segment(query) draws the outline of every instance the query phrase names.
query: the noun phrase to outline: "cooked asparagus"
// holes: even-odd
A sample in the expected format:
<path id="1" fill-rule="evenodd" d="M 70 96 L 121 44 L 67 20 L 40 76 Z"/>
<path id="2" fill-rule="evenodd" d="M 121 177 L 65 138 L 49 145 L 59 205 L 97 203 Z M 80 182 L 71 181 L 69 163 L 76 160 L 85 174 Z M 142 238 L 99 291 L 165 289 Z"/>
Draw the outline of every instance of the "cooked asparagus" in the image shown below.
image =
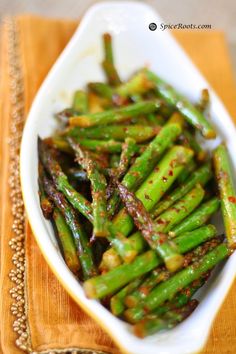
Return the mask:
<path id="1" fill-rule="evenodd" d="M 231 248 L 236 248 L 236 192 L 234 186 L 231 167 L 229 158 L 226 146 L 222 144 L 215 149 L 213 156 L 214 167 L 221 200 L 221 207 L 228 243 Z"/>

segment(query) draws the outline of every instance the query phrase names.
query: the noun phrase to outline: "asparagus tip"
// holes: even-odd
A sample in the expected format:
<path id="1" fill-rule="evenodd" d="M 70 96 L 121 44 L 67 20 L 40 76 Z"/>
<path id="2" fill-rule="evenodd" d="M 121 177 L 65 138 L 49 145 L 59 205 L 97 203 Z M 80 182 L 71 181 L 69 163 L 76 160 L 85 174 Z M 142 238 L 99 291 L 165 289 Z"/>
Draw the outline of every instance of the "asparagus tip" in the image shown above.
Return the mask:
<path id="1" fill-rule="evenodd" d="M 70 117 L 69 120 L 69 125 L 72 126 L 88 127 L 92 125 L 91 124 L 87 117 L 88 116 L 79 115 L 81 116 Z"/>
<path id="2" fill-rule="evenodd" d="M 113 297 L 112 297 L 110 302 L 110 306 L 112 314 L 116 316 L 117 316 L 121 315 L 124 309 L 124 306 L 120 300 Z"/>
<path id="3" fill-rule="evenodd" d="M 134 334 L 138 337 L 140 338 L 144 338 L 146 335 L 143 324 L 143 321 L 140 321 L 140 322 L 134 325 L 133 330 Z"/>
<path id="4" fill-rule="evenodd" d="M 129 308 L 131 309 L 127 309 L 124 313 L 124 316 L 127 322 L 131 324 L 135 324 L 139 321 L 137 320 L 136 319 L 134 314 L 133 316 L 133 308 Z"/>
<path id="5" fill-rule="evenodd" d="M 130 263 L 134 260 L 137 255 L 137 251 L 133 250 L 127 250 L 127 251 L 124 256 L 123 259 L 125 263 Z"/>
<path id="6" fill-rule="evenodd" d="M 97 296 L 95 288 L 90 280 L 88 280 L 84 282 L 83 286 L 85 293 L 88 298 L 93 299 L 97 298 Z"/>
<path id="7" fill-rule="evenodd" d="M 179 254 L 176 254 L 169 257 L 165 260 L 165 264 L 167 268 L 170 272 L 174 272 L 180 268 L 181 268 L 183 264 L 184 258 L 183 256 Z"/>
<path id="8" fill-rule="evenodd" d="M 99 270 L 103 272 L 108 270 L 111 269 L 115 268 L 121 264 L 121 260 L 118 254 L 114 252 L 113 251 L 111 255 L 110 252 L 105 252 L 103 256 L 102 261 L 99 266 Z"/>
<path id="9" fill-rule="evenodd" d="M 137 306 L 138 304 L 137 299 L 133 296 L 131 294 L 127 296 L 126 296 L 125 300 L 125 304 L 128 308 L 132 308 Z"/>

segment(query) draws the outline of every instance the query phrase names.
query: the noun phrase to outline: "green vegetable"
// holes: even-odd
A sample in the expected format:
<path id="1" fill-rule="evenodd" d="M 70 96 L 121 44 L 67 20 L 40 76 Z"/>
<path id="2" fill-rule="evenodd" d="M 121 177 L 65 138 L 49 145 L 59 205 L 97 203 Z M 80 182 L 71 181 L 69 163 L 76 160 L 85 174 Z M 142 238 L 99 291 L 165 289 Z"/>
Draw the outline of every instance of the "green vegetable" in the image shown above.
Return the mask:
<path id="1" fill-rule="evenodd" d="M 140 71 L 130 78 L 131 79 L 117 87 L 115 90 L 115 93 L 124 98 L 128 98 L 130 96 L 143 94 L 150 90 L 150 89 L 154 88 L 154 84 L 148 80 L 145 74 L 145 72 L 141 71 Z"/>
<path id="2" fill-rule="evenodd" d="M 175 274 L 171 278 L 164 282 L 160 284 L 155 288 L 151 292 L 142 302 L 139 306 L 125 311 L 125 318 L 131 323 L 135 323 L 139 321 L 146 315 L 154 310 L 161 305 L 166 301 L 171 299 L 176 293 L 199 278 L 205 273 L 211 269 L 217 264 L 224 259 L 229 255 L 229 249 L 225 244 L 221 244 L 211 251 L 205 255 L 202 259 L 195 262 L 191 265 Z"/>
<path id="3" fill-rule="evenodd" d="M 89 90 L 90 90 L 96 94 L 102 97 L 106 98 L 110 100 L 112 100 L 113 93 L 113 89 L 107 84 L 102 82 L 92 82 L 94 83 L 89 83 L 88 86 Z"/>
<path id="4" fill-rule="evenodd" d="M 38 166 L 38 170 L 39 178 L 38 176 L 39 194 L 40 206 L 43 214 L 46 219 L 50 219 L 52 215 L 53 211 L 53 205 L 47 196 L 44 190 L 43 185 L 42 178 L 43 180 L 44 173 L 42 164 L 39 162 Z"/>
<path id="5" fill-rule="evenodd" d="M 144 299 L 145 299 L 152 290 L 157 284 L 166 280 L 170 278 L 171 274 L 164 268 L 159 267 L 154 269 L 141 285 L 130 294 L 126 296 L 125 301 L 126 306 L 131 308 L 137 306 Z M 199 246 L 185 255 L 184 258 L 184 263 L 183 267 L 185 268 L 193 262 L 201 259 L 206 253 L 214 248 L 222 242 L 222 240 L 219 236 L 212 239 Z"/>
<path id="6" fill-rule="evenodd" d="M 72 138 L 67 139 L 75 152 L 78 162 L 86 172 L 89 179 L 91 183 L 92 200 L 93 218 L 93 230 L 94 236 L 99 237 L 106 237 L 109 235 L 108 224 L 107 206 L 106 197 L 106 189 L 107 185 L 105 177 L 99 172 L 95 162 L 91 159 L 88 153 L 84 151 L 80 148 L 79 144 L 76 144 Z"/>
<path id="7" fill-rule="evenodd" d="M 195 153 L 198 160 L 199 161 L 203 161 L 206 159 L 207 153 L 208 152 L 204 151 L 197 141 L 195 137 L 190 131 L 186 130 L 185 130 L 183 134 L 184 136 L 184 140 L 185 144 L 191 148 L 192 148 Z"/>
<path id="8" fill-rule="evenodd" d="M 147 316 L 141 321 L 136 324 L 133 329 L 134 332 L 138 337 L 143 338 L 165 329 L 170 329 L 174 327 L 185 319 L 194 311 L 198 304 L 198 300 L 192 300 L 182 307 L 178 309 L 173 309 L 169 311 L 162 316 L 152 315 Z"/>
<path id="9" fill-rule="evenodd" d="M 73 102 L 72 107 L 72 109 L 81 114 L 84 114 L 88 112 L 88 97 L 87 93 L 81 90 L 77 90 L 74 94 Z"/>
<path id="10" fill-rule="evenodd" d="M 192 150 L 190 150 L 181 146 L 173 146 L 167 153 L 153 171 L 143 183 L 137 191 L 135 195 L 143 204 L 148 212 L 164 194 L 173 183 L 188 161 L 192 156 Z M 125 236 L 131 232 L 133 228 L 133 221 L 124 208 L 114 217 L 113 222 L 114 228 L 120 232 Z M 112 260 L 111 251 L 109 250 L 103 254 L 102 263 L 102 268 L 109 269 L 111 268 L 110 263 L 115 264 Z M 130 262 L 132 259 L 126 257 L 126 255 L 118 253 L 123 259 Z M 134 256 L 135 252 L 133 252 Z"/>
<path id="11" fill-rule="evenodd" d="M 152 215 L 155 217 L 159 215 L 164 211 L 167 209 L 174 203 L 181 198 L 187 193 L 198 183 L 200 183 L 203 187 L 212 177 L 212 171 L 211 164 L 207 163 L 197 169 L 181 186 L 179 186 L 172 192 L 170 194 L 163 198 L 163 200 L 158 203 L 156 207 L 155 207 Z"/>
<path id="12" fill-rule="evenodd" d="M 134 139 L 130 138 L 126 138 L 124 143 L 122 145 L 122 152 L 121 152 L 119 164 L 117 168 L 114 172 L 116 178 L 119 179 L 125 174 L 128 169 L 132 158 L 135 154 L 137 150 L 137 146 Z"/>
<path id="13" fill-rule="evenodd" d="M 173 183 L 189 160 L 192 156 L 193 152 L 187 148 L 180 146 L 175 146 L 170 149 L 139 188 L 135 194 L 138 199 L 140 199 L 147 211 L 151 210 Z M 125 235 L 128 235 L 132 231 L 133 225 L 132 219 L 123 208 L 116 216 L 113 222 L 115 227 L 121 232 Z"/>
<path id="14" fill-rule="evenodd" d="M 109 33 L 105 33 L 103 36 L 103 41 L 105 58 L 103 62 L 102 61 L 102 66 L 107 77 L 108 83 L 114 86 L 115 86 L 121 83 L 121 81 L 118 74 L 116 69 L 114 65 L 113 51 L 112 46 L 112 38 L 110 34 Z"/>
<path id="15" fill-rule="evenodd" d="M 127 285 L 111 298 L 110 303 L 111 310 L 114 315 L 117 316 L 121 315 L 125 309 L 124 300 L 127 295 L 135 289 L 142 283 L 143 279 L 143 277 L 142 277 L 135 279 L 135 280 Z"/>
<path id="16" fill-rule="evenodd" d="M 101 126 L 86 128 L 75 127 L 67 129 L 69 130 L 64 134 L 73 137 L 79 142 L 81 138 L 85 139 L 114 139 L 120 141 L 122 141 L 129 137 L 134 139 L 138 143 L 143 142 L 149 140 L 159 133 L 160 127 L 153 127 L 138 125 L 115 125 L 109 126 Z"/>
<path id="17" fill-rule="evenodd" d="M 100 299 L 108 295 L 113 294 L 133 280 L 147 273 L 163 263 L 162 262 L 161 258 L 157 256 L 156 251 L 150 250 L 135 258 L 133 262 L 129 264 L 123 264 L 102 275 L 93 278 L 86 281 L 83 286 L 86 293 L 89 298 L 95 298 Z M 187 252 L 204 242 L 212 238 L 216 235 L 216 229 L 213 225 L 209 225 L 188 233 L 183 234 L 175 239 L 175 243 L 177 247 L 178 252 L 182 254 Z"/>
<path id="18" fill-rule="evenodd" d="M 168 104 L 175 107 L 185 118 L 187 121 L 197 129 L 201 131 L 202 135 L 207 139 L 211 139 L 216 137 L 216 133 L 211 125 L 206 119 L 203 114 L 188 101 L 185 97 L 180 94 L 172 87 L 159 77 L 151 71 L 147 70 L 146 73 L 149 80 L 154 83 L 159 94 L 166 102 Z"/>
<path id="19" fill-rule="evenodd" d="M 72 126 L 89 127 L 93 126 L 111 124 L 122 122 L 134 116 L 151 113 L 157 111 L 161 105 L 161 101 L 156 100 L 152 101 L 147 101 L 135 103 L 129 105 L 124 107 L 108 110 L 101 112 L 87 114 L 83 115 L 73 116 L 69 119 L 69 124 Z"/>
<path id="20" fill-rule="evenodd" d="M 216 177 L 217 182 L 219 190 L 221 202 L 221 208 L 223 216 L 224 223 L 226 235 L 230 248 L 236 249 L 236 194 L 234 185 L 233 180 L 233 176 L 231 168 L 230 161 L 227 149 L 225 145 L 221 143 L 215 150 L 213 154 L 213 159 Z"/>
<path id="21" fill-rule="evenodd" d="M 198 167 L 196 162 L 193 157 L 186 166 L 185 168 L 178 177 L 177 180 L 179 186 L 183 185 L 185 182 L 192 174 L 197 168 Z"/>
<path id="22" fill-rule="evenodd" d="M 130 168 L 122 180 L 122 184 L 130 190 L 136 190 L 139 186 L 152 171 L 163 153 L 171 144 L 177 137 L 181 132 L 181 127 L 177 124 L 168 124 L 161 129 L 159 133 L 149 144 L 142 154 L 138 157 L 136 159 L 134 163 Z M 113 215 L 113 213 L 119 200 L 118 192 L 116 192 L 108 202 L 108 208 L 111 215 Z"/>
<path id="23" fill-rule="evenodd" d="M 67 224 L 71 231 L 73 236 L 83 273 L 83 277 L 85 280 L 90 278 L 97 274 L 96 268 L 94 264 L 92 252 L 91 247 L 88 240 L 86 235 L 82 227 L 79 222 L 78 217 L 73 209 L 66 200 L 63 194 L 57 191 L 52 182 L 45 177 L 44 176 L 43 183 L 46 192 L 50 198 L 54 203 L 60 211 L 65 219 Z"/>
<path id="24" fill-rule="evenodd" d="M 179 235 L 184 232 L 191 231 L 201 226 L 206 223 L 211 216 L 217 211 L 220 205 L 220 202 L 218 198 L 215 197 L 210 200 L 204 203 L 191 214 L 187 217 L 180 223 L 173 228 L 171 230 L 169 233 L 171 237 L 175 237 Z"/>
<path id="25" fill-rule="evenodd" d="M 55 152 L 50 148 L 39 138 L 38 143 L 39 156 L 43 165 L 52 178 L 58 190 L 64 194 L 73 207 L 83 214 L 88 220 L 92 222 L 93 220 L 91 203 L 87 200 L 69 184 L 67 176 L 63 172 L 60 166 L 55 158 Z"/>
<path id="26" fill-rule="evenodd" d="M 156 229 L 160 232 L 167 232 L 171 230 L 176 225 L 177 225 L 197 207 L 201 202 L 203 198 L 205 193 L 203 189 L 199 183 L 196 186 L 180 199 L 172 206 L 161 214 L 155 221 L 157 225 Z"/>
<path id="27" fill-rule="evenodd" d="M 176 249 L 168 242 L 167 238 L 164 234 L 159 232 L 158 225 L 155 224 L 146 210 L 143 204 L 139 199 L 135 197 L 134 193 L 128 191 L 126 187 L 121 184 L 117 183 L 117 185 L 121 199 L 134 222 L 137 227 L 142 233 L 145 239 L 151 248 L 157 252 L 159 256 L 163 259 L 167 268 L 171 271 L 175 271 L 182 266 L 183 262 L 183 257 L 176 252 Z"/>
<path id="28" fill-rule="evenodd" d="M 58 208 L 55 208 L 53 212 L 53 218 L 57 229 L 57 233 L 61 244 L 62 246 L 64 258 L 67 265 L 72 272 L 76 275 L 78 275 L 80 268 L 81 268 L 74 240 L 71 232 L 63 216 L 59 210 Z"/>

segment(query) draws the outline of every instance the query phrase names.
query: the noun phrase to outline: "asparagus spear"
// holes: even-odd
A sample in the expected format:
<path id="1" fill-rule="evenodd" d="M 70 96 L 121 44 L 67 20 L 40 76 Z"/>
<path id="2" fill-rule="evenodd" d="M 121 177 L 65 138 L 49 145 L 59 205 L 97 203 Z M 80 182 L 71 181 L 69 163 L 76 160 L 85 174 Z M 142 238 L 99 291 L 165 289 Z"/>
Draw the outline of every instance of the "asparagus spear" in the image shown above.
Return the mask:
<path id="1" fill-rule="evenodd" d="M 171 273 L 163 267 L 159 267 L 151 272 L 149 276 L 145 280 L 142 284 L 131 293 L 126 296 L 125 301 L 126 306 L 130 308 L 138 306 L 139 303 L 148 296 L 148 295 L 157 284 L 170 278 Z M 185 268 L 193 262 L 198 260 L 202 257 L 209 251 L 213 249 L 223 241 L 220 237 L 216 237 L 204 243 L 204 244 L 199 246 L 195 249 L 184 256 L 184 262 L 183 267 Z"/>
<path id="2" fill-rule="evenodd" d="M 115 248 L 118 253 L 123 255 L 125 260 L 135 257 L 136 253 L 133 249 L 132 245 L 122 234 L 119 230 L 115 229 L 113 225 L 109 222 L 107 218 L 105 192 L 106 194 L 106 183 L 104 177 L 97 171 L 96 166 L 92 163 L 91 165 L 91 160 L 83 157 L 84 154 L 77 144 L 76 145 L 71 138 L 69 142 L 70 142 L 77 155 L 79 154 L 80 162 L 84 168 L 86 168 L 87 173 L 92 185 L 93 191 L 92 190 L 93 202 L 93 210 L 92 208 L 93 216 L 92 220 L 94 228 L 94 235 L 107 237 L 111 244 Z"/>
<path id="3" fill-rule="evenodd" d="M 141 321 L 134 326 L 133 330 L 136 335 L 141 338 L 151 335 L 155 333 L 164 329 L 170 329 L 174 327 L 185 319 L 194 311 L 198 304 L 198 301 L 194 299 L 190 301 L 184 306 L 178 309 L 174 309 L 168 312 L 164 315 L 160 317 L 161 316 L 147 316 Z"/>
<path id="4" fill-rule="evenodd" d="M 88 128 L 73 127 L 66 131 L 66 135 L 73 137 L 76 139 L 82 139 L 80 138 L 87 139 L 114 139 L 119 141 L 123 141 L 127 137 L 133 138 L 137 143 L 143 142 L 149 140 L 159 133 L 161 127 L 153 127 L 138 125 L 130 125 L 132 126 L 124 125 L 114 125 L 110 126 L 100 126 Z"/>
<path id="5" fill-rule="evenodd" d="M 88 201 L 78 192 L 69 184 L 67 177 L 63 172 L 60 166 L 57 162 L 54 155 L 54 151 L 50 148 L 38 137 L 38 144 L 39 156 L 44 166 L 52 178 L 58 190 L 64 194 L 68 200 L 73 206 L 73 207 L 84 215 L 88 220 L 92 222 L 93 220 L 92 212 L 92 208 L 90 202 Z"/>
<path id="6" fill-rule="evenodd" d="M 108 140 L 82 139 L 77 139 L 77 140 L 81 147 L 82 147 L 88 150 L 96 152 L 115 153 L 120 153 L 122 150 L 122 143 L 118 141 L 112 139 Z M 70 146 L 68 142 L 65 137 L 59 136 L 53 136 L 53 137 L 45 139 L 44 141 L 49 145 L 50 145 L 59 150 L 65 152 L 72 154 L 73 150 Z M 134 149 L 137 153 L 142 150 L 142 146 L 135 145 Z"/>
<path id="7" fill-rule="evenodd" d="M 163 152 L 168 148 L 181 132 L 181 127 L 177 124 L 168 124 L 162 128 L 157 136 L 149 144 L 145 150 L 136 160 L 122 180 L 122 184 L 130 190 L 135 190 L 145 179 L 151 172 L 154 168 Z M 108 203 L 108 208 L 110 215 L 113 215 L 114 211 L 119 200 L 118 192 L 116 192 Z"/>
<path id="8" fill-rule="evenodd" d="M 83 115 L 73 116 L 69 119 L 69 124 L 72 126 L 88 127 L 100 125 L 104 125 L 112 123 L 117 123 L 125 121 L 130 118 L 134 116 L 151 113 L 157 111 L 161 105 L 161 101 L 157 100 L 151 101 L 145 101 L 131 104 L 127 106 L 123 107 L 96 113 L 92 113 Z"/>
<path id="9" fill-rule="evenodd" d="M 216 137 L 216 133 L 212 126 L 206 119 L 203 114 L 190 103 L 186 98 L 175 91 L 176 90 L 152 72 L 147 69 L 146 73 L 149 80 L 154 83 L 159 94 L 169 105 L 173 106 L 185 117 L 187 121 L 197 129 L 201 131 L 202 135 L 207 139 L 211 139 Z"/>
<path id="10" fill-rule="evenodd" d="M 111 310 L 114 315 L 117 316 L 121 315 L 125 309 L 124 300 L 127 295 L 138 287 L 142 282 L 144 277 L 143 276 L 136 279 L 132 282 L 127 285 L 111 298 L 110 303 Z"/>
<path id="11" fill-rule="evenodd" d="M 182 115 L 178 112 L 174 111 L 171 115 L 167 123 L 168 124 L 170 124 L 175 123 L 180 125 L 183 131 L 185 125 L 185 121 Z"/>
<path id="12" fill-rule="evenodd" d="M 79 142 L 80 145 L 85 148 L 89 150 L 103 152 L 116 153 L 120 153 L 122 149 L 122 145 L 120 142 L 113 140 L 103 140 L 105 141 L 100 140 L 82 139 Z M 136 151 L 138 151 L 138 148 L 136 144 Z"/>
<path id="13" fill-rule="evenodd" d="M 121 81 L 118 75 L 117 71 L 112 63 L 108 61 L 104 60 L 102 63 L 102 66 L 105 73 L 107 77 L 108 81 L 111 86 L 117 86 Z"/>
<path id="14" fill-rule="evenodd" d="M 109 233 L 107 226 L 108 226 L 107 206 L 106 197 L 106 189 L 107 185 L 105 177 L 99 172 L 96 165 L 93 160 L 89 157 L 88 153 L 84 151 L 80 148 L 79 144 L 75 143 L 72 138 L 68 138 L 69 143 L 75 152 L 77 159 L 77 161 L 87 173 L 87 175 L 91 183 L 92 194 L 93 224 L 93 230 L 94 236 L 99 237 L 107 237 Z"/>
<path id="15" fill-rule="evenodd" d="M 112 42 L 112 38 L 110 34 L 108 33 L 104 33 L 103 36 L 103 42 L 104 48 L 105 60 L 109 61 L 110 63 L 114 63 L 113 53 Z"/>
<path id="16" fill-rule="evenodd" d="M 158 228 L 156 224 L 155 224 L 146 210 L 142 202 L 136 198 L 134 194 L 121 184 L 117 183 L 118 190 L 122 201 L 124 204 L 128 212 L 132 217 L 136 226 L 142 233 L 146 241 L 147 241 L 151 248 L 155 250 L 158 254 L 164 261 L 167 268 L 171 271 L 175 271 L 182 266 L 183 262 L 183 257 L 176 252 L 176 251 L 168 241 L 166 237 L 163 233 L 158 232 Z"/>
<path id="17" fill-rule="evenodd" d="M 153 212 L 153 217 L 155 217 L 159 215 L 164 211 L 169 208 L 172 204 L 178 200 L 188 192 L 198 183 L 200 183 L 203 187 L 212 177 L 212 172 L 211 165 L 210 163 L 206 163 L 194 172 L 186 181 L 183 185 L 177 187 L 172 193 L 165 197 L 163 199 L 160 203 L 158 203 Z"/>
<path id="18" fill-rule="evenodd" d="M 79 257 L 78 259 L 77 251 L 73 238 L 72 234 L 63 216 L 59 210 L 58 208 L 55 208 L 53 212 L 53 217 L 57 230 L 57 234 L 61 243 L 64 257 L 66 263 L 70 270 L 76 275 L 78 275 L 78 273 L 81 267 L 80 266 Z"/>
<path id="19" fill-rule="evenodd" d="M 102 97 L 106 98 L 110 100 L 112 100 L 113 93 L 113 89 L 107 84 L 102 82 L 93 82 L 88 84 L 88 89 L 95 93 L 96 94 Z"/>
<path id="20" fill-rule="evenodd" d="M 100 299 L 115 292 L 123 287 L 133 280 L 145 274 L 154 269 L 162 263 L 161 258 L 157 256 L 156 251 L 150 250 L 135 258 L 133 262 L 129 264 L 123 264 L 102 275 L 93 278 L 86 281 L 83 286 L 86 294 L 90 298 L 95 298 Z M 204 242 L 214 237 L 216 233 L 216 228 L 212 225 L 208 225 L 192 232 L 187 233 L 180 236 L 175 239 L 175 243 L 177 247 L 177 251 L 182 254 L 187 252 Z"/>
<path id="21" fill-rule="evenodd" d="M 159 223 L 156 228 L 160 232 L 166 232 L 171 229 L 168 236 L 175 237 L 175 235 L 172 231 L 172 227 L 182 220 L 186 216 L 190 213 L 192 209 L 200 202 L 204 194 L 202 189 L 199 184 L 198 186 L 199 187 L 195 188 L 186 195 L 172 206 L 164 212 L 156 219 Z M 102 262 L 100 265 L 100 269 L 112 269 L 113 265 L 117 266 L 122 263 L 122 259 L 118 257 L 116 251 L 111 248 L 104 253 Z M 141 236 L 140 232 L 137 232 L 132 235 L 128 239 L 132 245 L 133 251 L 139 254 L 146 248 L 146 244 Z M 205 217 L 208 218 L 207 214 L 203 216 L 200 209 L 200 214 L 196 214 L 197 218 L 190 219 L 189 230 L 186 229 L 186 231 L 190 231 L 195 229 L 204 224 Z M 199 195 L 192 201 L 192 197 L 198 190 L 200 191 Z M 203 213 L 208 211 L 208 206 L 205 207 L 207 208 L 203 208 Z M 215 204 L 213 201 L 213 208 L 217 206 Z M 121 257 L 124 255 L 120 253 Z M 176 212 L 180 210 L 180 212 Z"/>
<path id="22" fill-rule="evenodd" d="M 136 147 L 135 140 L 131 138 L 126 138 L 124 144 L 122 144 L 122 151 L 120 156 L 120 160 L 118 165 L 117 168 L 110 169 L 109 174 L 111 178 L 110 181 L 109 185 L 107 189 L 107 195 L 111 203 L 111 198 L 116 201 L 114 202 L 112 206 L 112 210 L 111 211 L 111 206 L 108 202 L 108 207 L 109 215 L 113 215 L 117 208 L 120 200 L 116 200 L 116 197 L 117 193 L 115 189 L 114 179 L 120 180 L 128 170 L 132 157 L 135 155 L 136 151 Z"/>
<path id="23" fill-rule="evenodd" d="M 81 90 L 77 90 L 74 94 L 73 100 L 72 109 L 81 114 L 84 114 L 88 112 L 88 97 L 87 93 Z"/>
<path id="24" fill-rule="evenodd" d="M 226 232 L 226 235 L 230 248 L 235 249 L 236 247 L 236 194 L 234 186 L 232 173 L 229 156 L 225 145 L 221 143 L 215 150 L 213 154 L 213 159 L 216 177 L 220 195 L 221 203 L 221 208 L 223 216 L 224 224 Z"/>
<path id="25" fill-rule="evenodd" d="M 84 280 L 90 278 L 97 274 L 93 259 L 91 247 L 87 238 L 87 237 L 78 221 L 78 217 L 73 208 L 69 204 L 62 193 L 57 191 L 52 182 L 44 176 L 43 180 L 43 184 L 46 192 L 50 198 L 60 211 L 65 219 L 67 224 L 71 230 L 77 250 L 77 252 L 80 262 L 82 268 Z"/>
<path id="26" fill-rule="evenodd" d="M 89 92 L 88 95 L 88 112 L 83 114 L 95 114 L 103 112 L 105 108 L 106 109 L 107 104 L 107 100 L 100 97 L 92 92 Z M 78 116 L 78 114 L 75 116 L 74 117 Z M 104 106 L 104 102 L 105 103 L 105 107 Z M 69 122 L 70 124 L 70 119 Z"/>
<path id="27" fill-rule="evenodd" d="M 210 276 L 211 272 L 204 273 L 201 277 L 194 281 L 189 285 L 184 288 L 175 295 L 170 301 L 166 302 L 161 306 L 160 306 L 150 314 L 147 316 L 159 316 L 165 314 L 169 311 L 180 308 L 184 306 L 190 301 L 192 297 L 196 292 L 198 290 L 206 283 Z"/>
<path id="28" fill-rule="evenodd" d="M 44 173 L 42 164 L 39 162 L 38 166 L 38 170 L 39 178 L 38 176 L 39 192 L 40 206 L 44 216 L 46 219 L 50 219 L 52 215 L 53 211 L 53 205 L 47 196 L 44 190 L 42 181 Z"/>
<path id="29" fill-rule="evenodd" d="M 167 232 L 171 230 L 175 225 L 177 225 L 197 207 L 201 202 L 203 198 L 205 193 L 203 189 L 199 183 L 194 188 L 180 199 L 172 206 L 161 214 L 155 221 L 157 225 L 156 229 L 160 232 Z"/>
<path id="30" fill-rule="evenodd" d="M 197 209 L 180 223 L 170 230 L 169 234 L 171 237 L 175 237 L 185 232 L 194 230 L 195 229 L 201 226 L 206 223 L 206 222 L 218 209 L 220 205 L 220 202 L 218 198 L 215 197 L 210 200 L 204 203 Z"/>
<path id="31" fill-rule="evenodd" d="M 156 203 L 168 189 L 177 177 L 184 167 L 184 166 L 192 156 L 192 150 L 190 150 L 181 146 L 175 146 L 170 149 L 157 166 L 154 170 L 144 182 L 141 186 L 136 193 L 136 197 L 142 202 L 145 208 L 149 211 Z M 114 229 L 118 230 L 125 236 L 129 234 L 133 227 L 133 222 L 132 218 L 128 215 L 125 209 L 123 207 L 113 220 Z M 110 269 L 110 262 L 115 252 L 108 250 L 103 255 L 101 267 L 105 269 Z M 126 255 L 119 253 L 122 258 L 127 261 L 131 261 L 133 259 L 127 259 Z M 115 254 L 116 262 L 117 264 L 117 257 Z M 132 253 L 135 255 L 135 252 Z"/>
<path id="32" fill-rule="evenodd" d="M 82 139 L 78 139 L 78 144 L 79 142 L 80 146 L 88 150 L 98 152 L 119 153 L 121 152 L 122 148 L 122 143 L 114 140 L 113 139 L 109 140 L 102 140 Z M 67 141 L 64 137 L 56 136 L 57 137 L 52 137 L 52 144 L 57 148 L 60 150 L 64 150 L 64 151 L 68 150 L 73 151 Z M 140 147 L 136 145 L 135 149 L 137 153 L 139 151 Z M 63 148 L 61 148 L 62 143 L 63 144 Z"/>
<path id="33" fill-rule="evenodd" d="M 195 262 L 191 265 L 175 274 L 171 278 L 164 282 L 160 284 L 155 288 L 151 292 L 143 301 L 140 305 L 134 308 L 125 311 L 125 318 L 131 323 L 135 323 L 139 321 L 146 315 L 154 310 L 161 305 L 166 301 L 171 299 L 176 293 L 189 284 L 200 277 L 229 255 L 229 249 L 225 244 L 221 244 L 211 251 L 206 254 L 202 259 Z"/>
<path id="34" fill-rule="evenodd" d="M 169 150 L 152 172 L 139 188 L 136 193 L 136 197 L 140 199 L 147 211 L 150 211 L 159 200 L 173 183 L 190 159 L 193 154 L 192 150 L 181 146 L 174 146 Z M 123 208 L 116 216 L 113 221 L 115 227 L 122 232 L 125 236 L 129 234 L 133 227 L 132 219 Z"/>
<path id="35" fill-rule="evenodd" d="M 159 114 L 152 113 L 147 115 L 147 117 L 148 125 L 153 126 L 163 126 L 165 124 L 165 120 L 162 115 L 161 116 L 159 111 Z"/>
<path id="36" fill-rule="evenodd" d="M 185 168 L 178 177 L 177 180 L 177 181 L 180 186 L 185 183 L 185 182 L 192 174 L 197 168 L 198 167 L 196 162 L 194 158 L 192 158 L 186 166 Z"/>
<path id="37" fill-rule="evenodd" d="M 153 315 L 162 315 L 174 309 L 179 308 L 187 304 L 195 292 L 205 284 L 209 277 L 210 273 L 207 273 L 195 281 L 191 284 L 180 291 L 176 295 L 172 300 L 159 307 L 154 311 Z M 143 282 L 144 276 L 143 276 L 134 280 L 127 285 L 111 298 L 110 304 L 111 310 L 114 315 L 119 316 L 123 313 L 126 307 L 124 302 L 127 297 L 130 293 L 134 293 L 134 291 L 139 287 L 140 289 Z M 219 240 L 220 243 L 220 237 Z"/>
<path id="38" fill-rule="evenodd" d="M 103 42 L 104 48 L 105 58 L 102 64 L 104 71 L 107 77 L 108 82 L 113 86 L 115 86 L 121 83 L 121 81 L 118 74 L 116 68 L 115 70 L 114 62 L 112 44 L 112 38 L 110 34 L 109 33 L 105 33 L 103 36 Z"/>
<path id="39" fill-rule="evenodd" d="M 117 87 L 114 92 L 120 96 L 124 98 L 128 98 L 130 96 L 136 95 L 143 94 L 150 90 L 150 89 L 154 88 L 155 85 L 149 80 L 147 78 L 144 71 L 140 71 L 135 74 L 135 75 L 131 77 L 131 79 Z"/>
<path id="40" fill-rule="evenodd" d="M 73 151 L 69 145 L 67 141 L 64 137 L 58 136 L 55 136 L 51 137 L 44 139 L 44 142 L 48 145 L 60 151 L 65 152 L 69 154 L 73 154 Z"/>
<path id="41" fill-rule="evenodd" d="M 132 158 L 135 154 L 137 150 L 135 140 L 131 138 L 126 138 L 124 144 L 122 144 L 122 150 L 119 164 L 116 170 L 114 171 L 115 175 L 116 178 L 119 179 L 125 174 L 130 164 L 130 162 Z"/>
<path id="42" fill-rule="evenodd" d="M 193 149 L 193 150 L 196 154 L 198 161 L 203 161 L 206 159 L 207 153 L 208 152 L 204 151 L 197 141 L 194 135 L 188 130 L 184 130 L 183 136 L 184 138 L 184 143 L 188 146 Z"/>

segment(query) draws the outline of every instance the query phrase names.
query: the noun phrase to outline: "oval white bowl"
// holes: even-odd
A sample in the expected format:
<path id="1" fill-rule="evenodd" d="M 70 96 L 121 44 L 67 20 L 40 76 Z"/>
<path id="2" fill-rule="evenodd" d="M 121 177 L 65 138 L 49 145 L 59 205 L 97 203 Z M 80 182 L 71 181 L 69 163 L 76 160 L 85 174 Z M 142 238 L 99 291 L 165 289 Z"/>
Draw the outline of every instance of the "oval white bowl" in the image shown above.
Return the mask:
<path id="1" fill-rule="evenodd" d="M 200 294 L 201 303 L 190 317 L 174 329 L 157 334 L 142 340 L 135 337 L 132 333 L 129 325 L 116 318 L 97 301 L 87 299 L 81 286 L 66 266 L 61 255 L 58 250 L 52 228 L 49 222 L 44 219 L 40 207 L 38 197 L 37 172 L 37 135 L 44 137 L 48 136 L 55 130 L 57 123 L 53 117 L 54 113 L 68 106 L 71 102 L 72 93 L 76 89 L 84 87 L 87 82 L 103 80 L 104 78 L 100 65 L 102 58 L 102 49 L 101 34 L 108 31 L 114 36 L 114 46 L 116 65 L 121 75 L 124 80 L 137 69 L 148 63 L 152 69 L 190 99 L 196 102 L 202 88 L 208 87 L 211 95 L 211 112 L 212 121 L 222 139 L 226 140 L 235 170 L 236 164 L 236 132 L 229 115 L 218 98 L 181 48 L 168 31 L 149 31 L 148 24 L 154 21 L 158 26 L 163 22 L 151 7 L 139 2 L 117 2 L 100 3 L 94 6 L 87 12 L 73 37 L 51 70 L 41 87 L 32 105 L 25 127 L 22 141 L 20 165 L 23 196 L 27 215 L 38 244 L 52 270 L 65 288 L 79 305 L 101 325 L 121 348 L 123 352 L 135 354 L 188 354 L 200 351 L 207 339 L 212 322 L 224 299 L 235 276 L 236 270 L 236 253 L 225 264 L 216 271 Z M 219 139 L 207 144 L 209 148 L 213 148 L 219 141 Z"/>

